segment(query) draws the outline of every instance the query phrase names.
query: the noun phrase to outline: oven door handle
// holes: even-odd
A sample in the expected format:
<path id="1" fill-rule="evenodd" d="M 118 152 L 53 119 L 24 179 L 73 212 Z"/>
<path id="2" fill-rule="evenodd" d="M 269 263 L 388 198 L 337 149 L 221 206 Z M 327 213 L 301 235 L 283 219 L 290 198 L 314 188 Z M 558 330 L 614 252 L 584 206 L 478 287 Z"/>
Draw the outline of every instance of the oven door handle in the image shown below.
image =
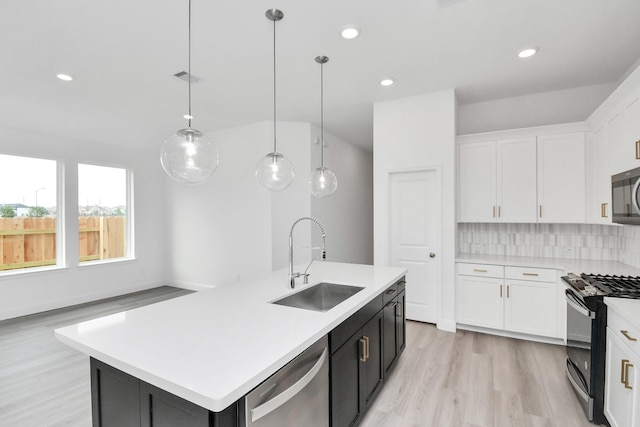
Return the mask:
<path id="1" fill-rule="evenodd" d="M 640 215 L 640 208 L 638 198 L 638 190 L 640 186 L 640 176 L 636 181 L 633 188 L 631 196 L 632 200 L 633 207 L 636 209 L 636 213 Z"/>
<path id="2" fill-rule="evenodd" d="M 565 298 L 568 304 L 574 309 L 585 316 L 591 319 L 595 319 L 595 312 L 590 310 L 575 296 L 574 292 L 569 289 L 565 289 Z"/>

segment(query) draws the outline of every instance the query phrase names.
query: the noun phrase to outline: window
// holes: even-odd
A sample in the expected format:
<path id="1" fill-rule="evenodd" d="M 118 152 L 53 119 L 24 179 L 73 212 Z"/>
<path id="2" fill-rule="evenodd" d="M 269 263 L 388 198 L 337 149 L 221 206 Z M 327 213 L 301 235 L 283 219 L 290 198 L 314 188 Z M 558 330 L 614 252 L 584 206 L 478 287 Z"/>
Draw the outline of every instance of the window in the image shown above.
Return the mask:
<path id="1" fill-rule="evenodd" d="M 0 154 L 0 271 L 32 268 L 57 264 L 57 229 L 57 163 L 53 160 L 41 159 Z"/>
<path id="2" fill-rule="evenodd" d="M 128 197 L 127 170 L 120 168 L 78 164 L 79 259 L 80 263 L 127 257 L 131 256 L 129 233 L 130 226 L 128 216 L 129 208 Z"/>

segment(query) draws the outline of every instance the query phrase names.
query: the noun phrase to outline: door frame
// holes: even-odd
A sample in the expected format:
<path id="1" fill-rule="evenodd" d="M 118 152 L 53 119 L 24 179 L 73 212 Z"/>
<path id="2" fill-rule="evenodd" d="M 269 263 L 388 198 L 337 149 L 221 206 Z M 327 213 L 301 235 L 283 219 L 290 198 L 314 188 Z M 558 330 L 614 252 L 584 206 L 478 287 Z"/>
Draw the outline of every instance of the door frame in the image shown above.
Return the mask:
<path id="1" fill-rule="evenodd" d="M 436 239 L 437 243 L 437 266 L 436 271 L 437 283 L 435 288 L 436 292 L 436 303 L 434 306 L 435 324 L 440 323 L 442 308 L 441 309 L 442 299 L 442 208 L 443 204 L 442 195 L 442 166 L 441 164 L 416 167 L 392 169 L 387 169 L 387 185 L 388 193 L 386 210 L 387 246 L 387 265 L 392 265 L 391 261 L 392 231 L 392 205 L 391 188 L 393 176 L 401 174 L 417 172 L 429 172 L 433 171 L 436 173 L 437 185 L 437 198 L 439 201 L 439 208 L 437 211 L 437 235 Z M 411 320 L 426 321 L 419 319 L 409 319 Z"/>

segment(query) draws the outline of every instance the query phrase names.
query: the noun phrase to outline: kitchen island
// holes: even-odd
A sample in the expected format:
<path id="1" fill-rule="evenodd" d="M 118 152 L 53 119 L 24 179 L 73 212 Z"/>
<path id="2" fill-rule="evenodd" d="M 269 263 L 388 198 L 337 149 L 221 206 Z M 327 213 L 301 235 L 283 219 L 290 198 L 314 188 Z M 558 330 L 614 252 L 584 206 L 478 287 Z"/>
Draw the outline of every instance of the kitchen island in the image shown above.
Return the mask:
<path id="1" fill-rule="evenodd" d="M 92 366 L 108 366 L 143 382 L 213 413 L 222 413 L 235 405 L 245 395 L 314 343 L 334 330 L 356 314 L 380 300 L 380 310 L 383 306 L 382 294 L 407 274 L 403 268 L 322 262 L 316 262 L 310 268 L 310 284 L 289 288 L 286 270 L 280 270 L 261 277 L 246 280 L 56 330 L 56 336 L 63 342 L 87 354 L 95 361 Z M 270 303 L 322 281 L 363 287 L 364 289 L 327 312 L 319 312 Z M 94 393 L 94 419 L 96 414 Z"/>

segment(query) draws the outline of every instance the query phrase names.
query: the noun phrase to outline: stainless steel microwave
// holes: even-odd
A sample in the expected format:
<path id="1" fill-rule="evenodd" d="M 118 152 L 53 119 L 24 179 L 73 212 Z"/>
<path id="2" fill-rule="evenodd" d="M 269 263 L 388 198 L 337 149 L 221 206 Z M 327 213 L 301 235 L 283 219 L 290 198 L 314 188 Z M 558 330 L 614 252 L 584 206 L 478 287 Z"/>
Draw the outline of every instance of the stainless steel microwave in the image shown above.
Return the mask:
<path id="1" fill-rule="evenodd" d="M 611 176 L 612 186 L 612 223 L 629 224 L 640 225 L 640 167 L 618 174 Z"/>

